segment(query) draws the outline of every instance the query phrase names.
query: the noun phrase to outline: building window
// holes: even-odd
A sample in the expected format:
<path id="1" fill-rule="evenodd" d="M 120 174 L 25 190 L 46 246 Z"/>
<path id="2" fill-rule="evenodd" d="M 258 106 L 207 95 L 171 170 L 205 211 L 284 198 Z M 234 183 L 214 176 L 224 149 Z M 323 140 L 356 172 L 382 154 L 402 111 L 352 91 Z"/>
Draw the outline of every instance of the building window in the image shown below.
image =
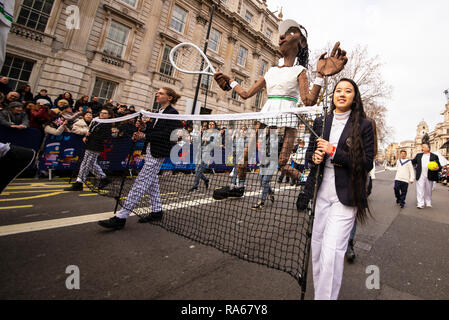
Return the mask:
<path id="1" fill-rule="evenodd" d="M 256 94 L 255 103 L 256 111 L 260 110 L 262 100 L 263 92 L 264 91 L 260 91 Z"/>
<path id="2" fill-rule="evenodd" d="M 264 60 L 262 60 L 259 76 L 263 76 L 266 73 L 268 65 L 268 62 Z"/>
<path id="3" fill-rule="evenodd" d="M 109 30 L 105 43 L 104 48 L 104 52 L 107 54 L 118 57 L 118 58 L 122 58 L 125 50 L 130 28 L 123 25 L 112 20 Z"/>
<path id="4" fill-rule="evenodd" d="M 173 11 L 172 17 L 170 25 L 170 28 L 181 33 L 183 33 L 185 28 L 187 16 L 187 11 L 180 7 L 176 5 L 175 4 Z"/>
<path id="5" fill-rule="evenodd" d="M 0 75 L 9 77 L 9 85 L 12 89 L 16 91 L 22 86 L 28 83 L 29 78 L 33 68 L 34 63 L 33 61 L 25 60 L 21 58 L 7 54 L 6 55 L 5 60 Z"/>
<path id="6" fill-rule="evenodd" d="M 105 102 L 113 97 L 117 84 L 111 81 L 99 78 L 96 78 L 94 86 L 92 93 L 92 97 L 97 96 L 100 103 L 104 104 Z"/>
<path id="7" fill-rule="evenodd" d="M 174 70 L 174 68 L 171 63 L 169 59 L 169 55 L 171 50 L 172 50 L 172 47 L 168 45 L 165 45 L 164 49 L 163 56 L 161 63 L 160 69 L 160 73 L 170 76 L 173 76 Z M 175 53 L 174 58 L 176 61 L 177 56 Z"/>
<path id="8" fill-rule="evenodd" d="M 202 75 L 201 82 L 200 88 L 201 87 L 203 89 L 209 89 L 211 88 L 212 80 L 211 82 L 212 77 L 209 75 Z"/>
<path id="9" fill-rule="evenodd" d="M 270 39 L 272 38 L 272 30 L 268 28 L 266 30 L 266 37 Z"/>
<path id="10" fill-rule="evenodd" d="M 240 97 L 236 91 L 234 89 L 232 92 L 232 99 L 237 100 L 239 100 L 239 96 Z M 239 83 L 240 85 L 242 84 L 242 80 L 237 78 L 235 78 L 235 81 Z"/>
<path id="11" fill-rule="evenodd" d="M 219 49 L 221 38 L 222 33 L 212 28 L 210 35 L 209 44 L 208 48 L 212 50 L 213 51 L 218 52 L 219 50 Z"/>
<path id="12" fill-rule="evenodd" d="M 240 47 L 238 52 L 237 63 L 237 64 L 243 67 L 245 67 L 247 54 L 247 49 L 241 46 Z"/>
<path id="13" fill-rule="evenodd" d="M 206 114 L 210 114 L 212 113 L 212 109 L 207 108 L 203 107 L 201 107 L 200 110 L 200 114 L 204 114 L 208 115 Z"/>
<path id="14" fill-rule="evenodd" d="M 245 14 L 245 20 L 249 23 L 251 23 L 253 16 L 253 14 L 247 10 Z"/>
<path id="15" fill-rule="evenodd" d="M 135 8 L 136 6 L 137 0 L 120 0 L 120 1 L 125 3 L 129 5 L 130 5 L 130 6 Z"/>
<path id="16" fill-rule="evenodd" d="M 54 0 L 23 0 L 16 22 L 19 24 L 38 31 L 44 32 L 53 6 Z"/>

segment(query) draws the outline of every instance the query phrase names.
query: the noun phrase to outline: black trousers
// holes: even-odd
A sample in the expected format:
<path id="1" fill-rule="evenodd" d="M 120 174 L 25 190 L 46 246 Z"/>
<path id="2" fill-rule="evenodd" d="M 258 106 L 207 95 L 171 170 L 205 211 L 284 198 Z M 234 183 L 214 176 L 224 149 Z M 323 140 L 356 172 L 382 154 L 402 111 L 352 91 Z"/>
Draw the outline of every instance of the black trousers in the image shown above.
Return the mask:
<path id="1" fill-rule="evenodd" d="M 401 181 L 395 180 L 394 189 L 395 194 L 397 202 L 401 204 L 405 204 L 405 201 L 407 193 L 408 187 L 408 183 Z"/>

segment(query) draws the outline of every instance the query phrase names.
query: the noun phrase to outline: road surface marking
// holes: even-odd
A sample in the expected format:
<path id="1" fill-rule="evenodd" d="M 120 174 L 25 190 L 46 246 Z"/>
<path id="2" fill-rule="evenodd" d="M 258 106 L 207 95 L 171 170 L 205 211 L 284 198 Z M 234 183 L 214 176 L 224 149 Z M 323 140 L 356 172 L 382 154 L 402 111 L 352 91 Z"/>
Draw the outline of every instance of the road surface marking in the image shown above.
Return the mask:
<path id="1" fill-rule="evenodd" d="M 28 223 L 17 224 L 4 226 L 0 226 L 0 236 L 3 236 L 21 233 L 51 229 L 70 226 L 87 223 L 109 218 L 113 215 L 113 212 L 107 212 L 105 213 L 95 214 L 73 217 L 48 220 Z"/>
<path id="2" fill-rule="evenodd" d="M 0 199 L 0 202 L 13 201 L 27 200 L 39 198 L 48 197 L 65 193 L 67 193 L 70 191 L 57 191 L 59 192 L 54 192 L 45 194 L 32 196 L 19 198 L 12 198 L 4 199 Z"/>
<path id="3" fill-rule="evenodd" d="M 35 190 L 21 191 L 17 191 L 3 192 L 2 191 L 1 196 L 5 196 L 14 194 L 31 193 L 44 193 L 48 192 L 65 191 L 62 189 L 55 189 L 51 190 Z"/>
<path id="4" fill-rule="evenodd" d="M 64 227 L 68 227 L 76 225 L 94 222 L 109 218 L 115 213 L 111 212 L 106 212 L 104 213 L 94 214 L 65 218 L 55 219 L 35 222 L 1 226 L 0 227 L 0 236 L 5 236 L 15 234 L 37 231 L 45 230 Z M 163 211 L 177 210 L 182 208 L 198 206 L 215 202 L 217 202 L 211 198 L 196 200 L 190 200 L 182 202 L 175 202 L 163 205 Z M 151 210 L 148 206 L 134 210 L 139 214 L 146 214 Z M 244 197 L 250 197 L 260 195 L 262 191 L 246 192 Z M 288 187 L 275 188 L 275 192 L 282 190 L 294 189 L 296 186 L 286 186 Z M 135 216 L 133 212 L 130 216 Z"/>
<path id="5" fill-rule="evenodd" d="M 34 206 L 32 205 L 23 205 L 19 206 L 12 206 L 4 207 L 0 207 L 0 210 L 14 209 L 23 208 L 29 208 Z"/>

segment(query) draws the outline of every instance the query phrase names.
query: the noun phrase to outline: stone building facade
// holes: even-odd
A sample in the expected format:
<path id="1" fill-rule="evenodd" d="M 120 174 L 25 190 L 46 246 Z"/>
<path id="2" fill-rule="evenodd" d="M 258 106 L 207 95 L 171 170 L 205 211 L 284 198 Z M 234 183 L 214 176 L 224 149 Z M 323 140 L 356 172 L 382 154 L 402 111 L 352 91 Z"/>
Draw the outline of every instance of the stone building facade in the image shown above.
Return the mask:
<path id="1" fill-rule="evenodd" d="M 393 166 L 395 163 L 398 157 L 398 151 L 399 145 L 396 143 L 391 143 L 390 146 L 389 144 L 385 150 L 385 153 L 384 158 L 388 165 Z"/>
<path id="2" fill-rule="evenodd" d="M 429 128 L 426 122 L 423 120 L 418 124 L 413 151 L 413 156 L 420 152 L 421 152 L 421 144 L 423 136 L 427 133 L 430 139 L 430 146 L 431 152 L 438 152 L 447 158 L 449 157 L 449 148 L 441 148 L 441 146 L 449 140 L 449 102 L 445 105 L 445 109 L 440 113 L 443 117 L 443 122 L 438 123 L 433 131 L 429 131 Z"/>
<path id="3" fill-rule="evenodd" d="M 31 85 L 34 94 L 45 87 L 52 99 L 69 90 L 76 100 L 83 95 L 98 96 L 102 102 L 111 98 L 120 103 L 153 110 L 156 90 L 164 86 L 171 87 L 183 95 L 177 106 L 181 113 L 186 111 L 187 102 L 193 98 L 198 77 L 181 73 L 171 66 L 168 59 L 169 50 L 181 42 L 192 42 L 202 48 L 205 42 L 211 4 L 211 0 L 17 0 L 14 12 L 15 19 L 7 42 L 7 54 L 2 74 L 10 77 L 11 84 L 17 87 L 26 83 Z M 277 29 L 283 15 L 277 16 L 268 9 L 265 0 L 215 0 L 220 3 L 214 15 L 207 54 L 216 69 L 227 74 L 241 82 L 244 87 L 249 87 L 276 62 L 280 56 L 277 44 L 279 37 Z M 202 104 L 201 112 L 206 113 L 226 113 L 251 112 L 260 110 L 266 94 L 261 93 L 245 101 L 230 92 L 223 92 L 213 80 L 204 77 L 198 99 Z M 203 105 L 207 88 L 207 105 Z"/>
<path id="4" fill-rule="evenodd" d="M 407 158 L 414 158 L 416 154 L 422 152 L 421 148 L 422 140 L 425 134 L 429 134 L 430 146 L 431 152 L 439 152 L 443 157 L 449 158 L 449 148 L 441 148 L 445 143 L 449 141 L 449 100 L 441 114 L 443 117 L 443 122 L 438 123 L 433 131 L 430 131 L 427 123 L 423 119 L 417 126 L 415 138 L 416 139 L 403 141 L 398 145 L 397 143 L 393 143 L 388 146 L 385 153 L 387 162 L 392 163 L 399 157 L 400 150 L 407 150 Z"/>

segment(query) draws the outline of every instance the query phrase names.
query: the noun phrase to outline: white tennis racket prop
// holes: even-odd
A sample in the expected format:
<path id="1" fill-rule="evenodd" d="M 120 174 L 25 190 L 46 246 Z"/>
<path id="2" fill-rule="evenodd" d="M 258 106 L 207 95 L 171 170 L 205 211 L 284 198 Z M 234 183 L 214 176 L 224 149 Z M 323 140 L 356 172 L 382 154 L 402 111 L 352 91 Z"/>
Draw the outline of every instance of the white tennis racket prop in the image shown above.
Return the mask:
<path id="1" fill-rule="evenodd" d="M 184 42 L 177 45 L 171 50 L 169 55 L 169 59 L 174 68 L 181 72 L 189 74 L 201 74 L 213 76 L 216 72 L 213 66 L 207 56 L 203 53 L 199 47 L 192 43 Z M 203 65 L 204 69 L 200 71 L 202 61 L 204 61 Z"/>

